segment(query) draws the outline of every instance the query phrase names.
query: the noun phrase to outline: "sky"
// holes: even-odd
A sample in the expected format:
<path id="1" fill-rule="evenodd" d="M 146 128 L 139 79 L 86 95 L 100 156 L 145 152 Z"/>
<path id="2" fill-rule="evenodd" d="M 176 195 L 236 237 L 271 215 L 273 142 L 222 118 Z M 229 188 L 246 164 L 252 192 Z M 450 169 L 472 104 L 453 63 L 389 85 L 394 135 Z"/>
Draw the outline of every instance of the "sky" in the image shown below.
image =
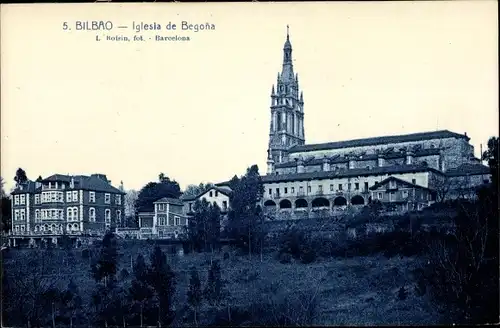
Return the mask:
<path id="1" fill-rule="evenodd" d="M 80 174 L 105 173 L 116 187 L 122 180 L 126 189 L 139 189 L 149 181 L 156 181 L 161 171 L 183 187 L 202 182 L 219 182 L 244 173 L 251 164 L 258 164 L 261 173 L 265 173 L 270 114 L 270 92 L 281 66 L 287 25 L 290 29 L 294 65 L 304 97 L 306 144 L 446 129 L 460 133 L 467 132 L 478 156 L 481 142 L 484 146 L 490 136 L 498 135 L 498 44 L 497 1 L 392 2 L 229 3 L 83 4 L 47 4 L 1 5 L 1 171 L 8 192 L 14 185 L 13 178 L 18 167 L 25 169 L 29 178 L 46 177 L 52 174 Z M 215 24 L 215 30 L 193 31 L 166 31 L 164 26 L 171 22 L 179 25 L 183 22 Z M 77 21 L 113 21 L 112 31 L 75 31 Z M 163 30 L 135 33 L 131 27 L 141 21 L 161 24 Z M 116 42 L 102 40 L 106 36 L 143 36 L 146 41 Z M 154 41 L 155 35 L 189 37 L 190 41 Z M 63 22 L 67 22 L 72 30 L 63 30 Z"/>

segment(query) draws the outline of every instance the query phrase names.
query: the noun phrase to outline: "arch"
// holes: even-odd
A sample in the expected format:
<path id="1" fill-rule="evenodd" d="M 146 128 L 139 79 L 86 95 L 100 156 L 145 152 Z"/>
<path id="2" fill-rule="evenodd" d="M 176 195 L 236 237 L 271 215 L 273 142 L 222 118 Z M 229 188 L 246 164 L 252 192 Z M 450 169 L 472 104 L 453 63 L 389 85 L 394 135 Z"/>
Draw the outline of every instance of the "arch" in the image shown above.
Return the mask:
<path id="1" fill-rule="evenodd" d="M 330 203 L 326 198 L 320 197 L 319 198 L 315 198 L 312 202 L 312 206 L 313 208 L 320 207 L 329 207 Z"/>
<path id="2" fill-rule="evenodd" d="M 72 229 L 73 227 L 73 230 L 77 231 L 78 229 L 78 224 L 76 223 L 74 223 Z"/>
<path id="3" fill-rule="evenodd" d="M 276 204 L 273 200 L 267 200 L 264 204 L 264 206 L 268 207 L 269 206 L 274 206 L 275 208 Z"/>
<path id="4" fill-rule="evenodd" d="M 365 202 L 363 197 L 359 195 L 356 195 L 351 198 L 351 204 L 354 205 L 364 205 Z"/>
<path id="5" fill-rule="evenodd" d="M 304 199 L 297 199 L 295 202 L 295 207 L 298 208 L 307 208 L 308 206 L 308 202 Z"/>
<path id="6" fill-rule="evenodd" d="M 280 201 L 280 208 L 283 209 L 291 208 L 292 207 L 292 203 L 287 199 L 282 199 L 284 200 Z"/>
<path id="7" fill-rule="evenodd" d="M 343 206 L 347 205 L 347 201 L 346 198 L 345 198 L 341 196 L 335 198 L 333 204 L 334 202 L 334 206 Z"/>

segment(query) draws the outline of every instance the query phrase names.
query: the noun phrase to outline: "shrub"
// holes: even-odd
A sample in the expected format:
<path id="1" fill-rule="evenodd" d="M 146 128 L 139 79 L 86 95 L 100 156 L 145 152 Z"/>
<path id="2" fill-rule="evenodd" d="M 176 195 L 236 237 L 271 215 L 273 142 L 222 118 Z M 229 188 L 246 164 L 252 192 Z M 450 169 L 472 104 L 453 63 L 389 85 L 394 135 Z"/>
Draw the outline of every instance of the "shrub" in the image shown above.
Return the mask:
<path id="1" fill-rule="evenodd" d="M 279 255 L 279 259 L 280 263 L 285 264 L 291 263 L 292 257 L 289 253 L 282 253 Z"/>
<path id="2" fill-rule="evenodd" d="M 83 249 L 81 253 L 82 258 L 84 259 L 88 259 L 90 257 L 90 253 L 89 249 Z"/>
<path id="3" fill-rule="evenodd" d="M 314 262 L 316 259 L 316 254 L 315 250 L 311 247 L 309 246 L 305 246 L 301 251 L 301 253 L 300 258 L 302 263 L 307 264 Z"/>

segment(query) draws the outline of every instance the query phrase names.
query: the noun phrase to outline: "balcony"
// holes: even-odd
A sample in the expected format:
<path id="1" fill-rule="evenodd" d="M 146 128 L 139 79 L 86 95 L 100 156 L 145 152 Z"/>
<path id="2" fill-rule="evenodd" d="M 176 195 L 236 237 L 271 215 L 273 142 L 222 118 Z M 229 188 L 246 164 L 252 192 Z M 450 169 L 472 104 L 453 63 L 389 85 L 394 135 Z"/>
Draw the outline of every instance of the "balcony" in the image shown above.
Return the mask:
<path id="1" fill-rule="evenodd" d="M 323 190 L 319 190 L 314 194 L 318 196 L 323 196 L 324 194 Z"/>
<path id="2" fill-rule="evenodd" d="M 306 196 L 306 193 L 303 191 L 298 191 L 297 194 L 297 196 L 302 197 Z"/>

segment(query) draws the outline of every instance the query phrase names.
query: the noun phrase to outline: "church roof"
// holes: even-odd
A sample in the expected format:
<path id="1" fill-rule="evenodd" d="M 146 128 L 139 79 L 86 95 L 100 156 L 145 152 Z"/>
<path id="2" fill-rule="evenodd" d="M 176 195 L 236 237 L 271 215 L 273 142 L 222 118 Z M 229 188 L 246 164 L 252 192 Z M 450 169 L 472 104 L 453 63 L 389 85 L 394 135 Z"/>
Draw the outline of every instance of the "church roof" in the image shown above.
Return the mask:
<path id="1" fill-rule="evenodd" d="M 451 168 L 447 170 L 446 174 L 451 177 L 470 175 L 486 175 L 491 173 L 490 168 L 487 166 L 480 164 L 463 164 L 455 168 Z"/>
<path id="2" fill-rule="evenodd" d="M 391 151 L 386 153 L 376 154 L 360 155 L 351 157 L 353 160 L 358 161 L 376 160 L 379 156 L 385 159 L 404 158 L 406 155 L 406 153 L 401 151 Z M 430 148 L 428 149 L 421 149 L 413 152 L 413 157 L 418 157 L 436 155 L 440 154 L 440 148 Z M 328 163 L 332 164 L 341 163 L 345 163 L 349 161 L 349 157 L 347 157 L 340 155 L 336 155 L 329 157 L 327 157 Z M 304 160 L 304 166 L 313 165 L 321 165 L 325 159 L 322 158 L 313 158 Z M 288 168 L 297 166 L 297 162 L 294 160 L 283 163 L 279 163 L 274 166 L 277 168 Z"/>
<path id="3" fill-rule="evenodd" d="M 395 166 L 381 167 L 337 170 L 333 171 L 325 171 L 302 173 L 283 174 L 275 175 L 268 175 L 262 176 L 262 182 L 267 183 L 281 182 L 302 181 L 323 179 L 338 178 L 362 176 L 378 175 L 423 172 L 432 172 L 443 175 L 440 171 L 423 165 L 393 165 Z"/>
<path id="4" fill-rule="evenodd" d="M 446 130 L 441 130 L 439 131 L 425 132 L 401 135 L 384 136 L 368 138 L 358 139 L 325 143 L 296 146 L 292 147 L 288 152 L 292 153 L 323 150 L 347 148 L 350 147 L 356 147 L 369 146 L 392 143 L 397 143 L 410 142 L 434 139 L 449 138 L 462 138 L 467 140 L 471 139 L 465 135 L 460 134 Z"/>

